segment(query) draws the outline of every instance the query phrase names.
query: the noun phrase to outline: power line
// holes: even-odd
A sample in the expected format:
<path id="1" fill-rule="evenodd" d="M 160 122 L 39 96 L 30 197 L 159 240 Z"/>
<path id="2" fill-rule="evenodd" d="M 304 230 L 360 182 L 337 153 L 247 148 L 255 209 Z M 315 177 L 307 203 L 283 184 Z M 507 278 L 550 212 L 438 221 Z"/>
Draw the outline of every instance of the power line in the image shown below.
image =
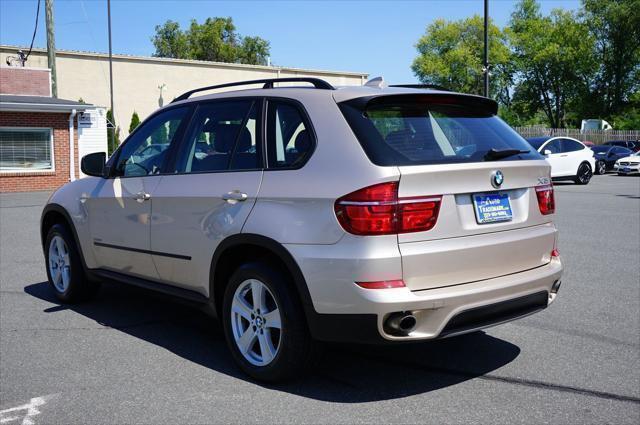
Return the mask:
<path id="1" fill-rule="evenodd" d="M 26 61 L 30 55 L 31 54 L 35 38 L 37 32 L 39 17 L 39 13 L 41 0 L 38 0 L 37 5 L 37 9 L 35 21 L 35 26 L 30 46 L 29 50 L 24 59 Z"/>

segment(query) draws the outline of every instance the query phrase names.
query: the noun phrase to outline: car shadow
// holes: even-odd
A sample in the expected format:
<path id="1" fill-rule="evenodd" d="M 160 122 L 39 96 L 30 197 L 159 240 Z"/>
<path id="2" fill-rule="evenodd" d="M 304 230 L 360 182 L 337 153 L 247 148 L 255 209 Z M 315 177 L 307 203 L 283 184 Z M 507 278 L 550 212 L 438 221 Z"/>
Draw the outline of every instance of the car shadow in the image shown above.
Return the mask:
<path id="1" fill-rule="evenodd" d="M 25 293 L 55 305 L 44 310 L 48 315 L 69 309 L 107 327 L 112 328 L 164 348 L 185 359 L 215 371 L 271 389 L 314 399 L 342 403 L 356 403 L 395 399 L 437 390 L 485 375 L 513 361 L 521 351 L 516 345 L 480 332 L 443 340 L 388 346 L 365 346 L 345 344 L 327 344 L 323 358 L 307 377 L 289 383 L 274 385 L 255 382 L 242 373 L 235 365 L 227 349 L 222 330 L 218 322 L 196 309 L 183 305 L 156 293 L 116 283 L 103 284 L 99 296 L 92 302 L 76 305 L 65 305 L 58 302 L 46 281 L 26 286 Z"/>

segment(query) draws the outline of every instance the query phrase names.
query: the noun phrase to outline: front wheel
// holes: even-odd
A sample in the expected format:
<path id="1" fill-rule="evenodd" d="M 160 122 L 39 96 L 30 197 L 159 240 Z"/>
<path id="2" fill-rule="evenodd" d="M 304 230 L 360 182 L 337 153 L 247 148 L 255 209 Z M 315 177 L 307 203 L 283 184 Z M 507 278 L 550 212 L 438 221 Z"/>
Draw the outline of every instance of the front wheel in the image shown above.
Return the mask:
<path id="1" fill-rule="evenodd" d="M 606 172 L 606 163 L 603 161 L 601 160 L 596 163 L 596 174 L 601 175 L 605 174 Z"/>
<path id="2" fill-rule="evenodd" d="M 304 313 L 297 297 L 285 274 L 266 263 L 250 263 L 242 266 L 233 274 L 225 290 L 222 319 L 227 342 L 234 359 L 244 372 L 258 380 L 273 382 L 282 381 L 298 376 L 314 363 L 317 355 L 317 344 L 312 340 L 307 328 Z"/>
<path id="3" fill-rule="evenodd" d="M 588 184 L 592 176 L 592 172 L 591 167 L 588 163 L 584 162 L 579 167 L 576 175 L 574 179 L 575 184 L 584 185 Z"/>
<path id="4" fill-rule="evenodd" d="M 94 296 L 98 289 L 98 284 L 90 281 L 86 278 L 75 241 L 66 227 L 60 224 L 55 224 L 48 231 L 45 245 L 46 269 L 49 282 L 57 298 L 64 303 L 71 303 L 86 300 Z"/>

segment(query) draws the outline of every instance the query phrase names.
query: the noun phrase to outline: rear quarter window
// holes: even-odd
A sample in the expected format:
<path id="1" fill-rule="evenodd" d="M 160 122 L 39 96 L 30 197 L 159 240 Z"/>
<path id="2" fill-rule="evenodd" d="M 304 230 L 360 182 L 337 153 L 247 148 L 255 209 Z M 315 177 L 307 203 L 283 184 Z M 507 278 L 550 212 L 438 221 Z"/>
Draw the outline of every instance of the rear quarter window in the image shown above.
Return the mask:
<path id="1" fill-rule="evenodd" d="M 504 160 L 542 159 L 542 157 L 518 134 L 492 112 L 481 106 L 463 102 L 456 103 L 456 97 L 449 96 L 441 104 L 436 97 L 431 101 L 425 101 L 424 95 L 411 98 L 394 99 L 395 95 L 381 98 L 375 98 L 363 107 L 361 99 L 341 103 L 340 108 L 366 153 L 374 164 L 385 166 L 394 165 L 413 165 L 476 162 L 485 161 L 485 156 L 489 150 L 518 150 L 523 152 L 510 156 Z"/>

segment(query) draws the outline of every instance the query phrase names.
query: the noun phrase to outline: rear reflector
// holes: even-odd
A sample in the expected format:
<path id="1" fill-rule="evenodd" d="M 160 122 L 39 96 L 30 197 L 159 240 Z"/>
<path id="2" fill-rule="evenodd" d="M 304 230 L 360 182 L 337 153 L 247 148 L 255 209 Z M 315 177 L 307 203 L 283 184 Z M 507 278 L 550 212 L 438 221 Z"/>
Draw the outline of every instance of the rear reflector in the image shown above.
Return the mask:
<path id="1" fill-rule="evenodd" d="M 441 202 L 442 196 L 429 196 L 398 198 L 398 182 L 388 182 L 364 188 L 351 193 L 337 200 L 334 207 L 337 218 L 341 225 L 347 232 L 357 235 L 382 235 L 426 231 L 432 229 L 436 224 Z"/>
<path id="2" fill-rule="evenodd" d="M 363 288 L 368 289 L 381 289 L 398 288 L 405 287 L 403 280 L 389 280 L 385 281 L 363 282 L 356 282 L 357 285 Z"/>
<path id="3" fill-rule="evenodd" d="M 541 186 L 538 186 L 535 188 L 538 201 L 539 207 L 541 214 L 546 215 L 551 214 L 555 212 L 555 208 L 554 191 L 552 185 L 545 185 Z"/>
<path id="4" fill-rule="evenodd" d="M 551 257 L 559 257 L 560 255 L 559 251 L 555 248 L 554 248 L 551 253 Z"/>

